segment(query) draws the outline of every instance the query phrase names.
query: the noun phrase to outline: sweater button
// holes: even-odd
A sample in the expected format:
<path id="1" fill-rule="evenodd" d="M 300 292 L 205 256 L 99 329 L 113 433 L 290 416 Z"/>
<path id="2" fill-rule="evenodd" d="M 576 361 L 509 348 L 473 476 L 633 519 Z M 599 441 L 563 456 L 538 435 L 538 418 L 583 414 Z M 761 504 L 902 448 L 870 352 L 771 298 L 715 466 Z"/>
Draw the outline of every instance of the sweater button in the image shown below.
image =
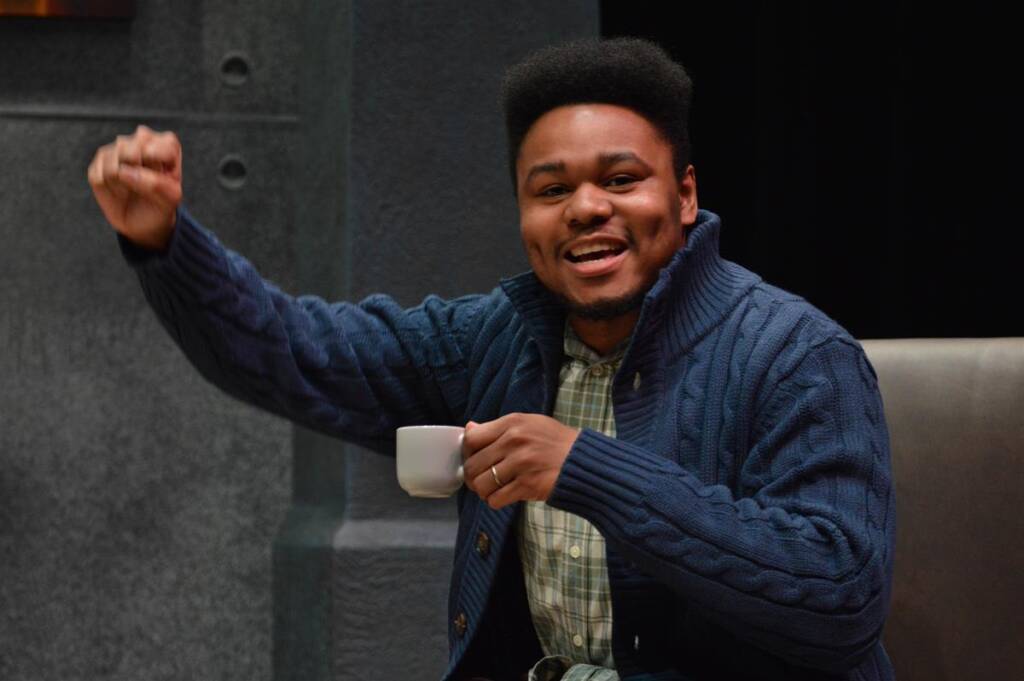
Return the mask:
<path id="1" fill-rule="evenodd" d="M 482 531 L 477 534 L 475 548 L 476 552 L 482 557 L 485 558 L 489 555 L 490 547 L 490 540 L 488 535 Z"/>
<path id="2" fill-rule="evenodd" d="M 460 637 L 464 636 L 467 629 L 467 619 L 465 613 L 460 613 L 453 622 L 454 627 L 457 633 Z"/>
<path id="3" fill-rule="evenodd" d="M 639 390 L 641 383 L 641 376 L 639 372 L 636 372 L 633 383 L 634 392 L 635 391 Z"/>

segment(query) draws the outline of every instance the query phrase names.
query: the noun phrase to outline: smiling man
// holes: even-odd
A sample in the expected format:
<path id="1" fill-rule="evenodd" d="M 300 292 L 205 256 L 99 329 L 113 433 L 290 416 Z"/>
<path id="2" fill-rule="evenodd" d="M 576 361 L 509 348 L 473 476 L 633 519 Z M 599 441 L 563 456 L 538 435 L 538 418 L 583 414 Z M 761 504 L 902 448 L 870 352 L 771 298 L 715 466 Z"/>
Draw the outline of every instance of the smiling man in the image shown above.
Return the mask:
<path id="1" fill-rule="evenodd" d="M 181 209 L 181 152 L 175 136 L 146 129 L 99 150 L 89 172 L 90 182 L 154 308 L 185 353 L 209 378 L 233 395 L 307 425 L 385 452 L 393 450 L 395 427 L 419 423 L 465 424 L 465 488 L 458 494 L 459 528 L 449 601 L 450 678 L 601 680 L 620 679 L 890 679 L 893 672 L 880 640 L 891 591 L 894 515 L 887 435 L 874 374 L 857 342 L 822 313 L 718 255 L 719 217 L 699 209 L 686 125 L 691 92 L 686 72 L 649 42 L 584 41 L 543 50 L 510 71 L 504 87 L 510 155 L 523 243 L 533 271 L 510 279 L 492 293 L 446 301 L 432 297 L 409 311 L 380 295 L 355 305 L 286 296 Z"/>
<path id="2" fill-rule="evenodd" d="M 626 107 L 604 104 L 579 104 L 558 107 L 542 115 L 530 128 L 519 150 L 517 184 L 523 241 L 535 275 L 566 304 L 574 330 L 587 345 L 603 353 L 629 336 L 638 318 L 641 302 L 662 268 L 685 243 L 684 225 L 691 225 L 697 217 L 696 185 L 691 165 L 678 178 L 673 165 L 673 149 L 650 121 Z"/>

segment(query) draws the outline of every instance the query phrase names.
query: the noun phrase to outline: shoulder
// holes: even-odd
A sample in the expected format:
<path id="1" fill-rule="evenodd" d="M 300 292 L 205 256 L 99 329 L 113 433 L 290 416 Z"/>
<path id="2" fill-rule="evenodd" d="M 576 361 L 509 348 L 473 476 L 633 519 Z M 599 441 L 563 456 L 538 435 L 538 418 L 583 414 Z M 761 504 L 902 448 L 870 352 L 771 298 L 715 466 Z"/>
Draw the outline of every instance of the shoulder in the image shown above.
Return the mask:
<path id="1" fill-rule="evenodd" d="M 769 395 L 780 390 L 802 392 L 811 383 L 825 383 L 831 385 L 833 390 L 853 389 L 862 386 L 869 391 L 877 391 L 877 377 L 860 343 L 838 322 L 802 297 L 772 285 L 762 282 L 750 290 L 751 305 L 759 310 L 754 328 L 747 327 L 746 332 L 755 334 L 754 362 L 762 367 L 762 389 Z"/>
<path id="2" fill-rule="evenodd" d="M 764 333 L 784 333 L 788 342 L 815 345 L 833 340 L 853 340 L 850 333 L 835 320 L 801 296 L 762 281 L 750 289 L 749 297 L 753 303 L 764 310 Z"/>
<path id="3" fill-rule="evenodd" d="M 799 295 L 762 281 L 750 288 L 742 302 L 724 322 L 725 330 L 746 338 L 751 360 L 755 365 L 760 365 L 769 376 L 769 384 L 775 384 L 791 375 L 801 366 L 816 358 L 826 357 L 833 362 L 863 365 L 869 374 L 874 375 L 859 342 L 834 319 Z"/>

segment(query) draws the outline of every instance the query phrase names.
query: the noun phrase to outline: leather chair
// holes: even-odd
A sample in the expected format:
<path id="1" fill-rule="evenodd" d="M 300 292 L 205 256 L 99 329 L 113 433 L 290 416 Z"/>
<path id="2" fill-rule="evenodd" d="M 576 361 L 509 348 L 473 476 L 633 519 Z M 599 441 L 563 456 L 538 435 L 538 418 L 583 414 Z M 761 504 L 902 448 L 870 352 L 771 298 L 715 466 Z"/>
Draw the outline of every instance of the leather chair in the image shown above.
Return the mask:
<path id="1" fill-rule="evenodd" d="M 862 342 L 878 376 L 891 438 L 897 509 L 897 543 L 892 607 L 883 638 L 900 681 L 988 680 L 1024 678 L 1024 338 L 996 339 L 875 340 Z"/>

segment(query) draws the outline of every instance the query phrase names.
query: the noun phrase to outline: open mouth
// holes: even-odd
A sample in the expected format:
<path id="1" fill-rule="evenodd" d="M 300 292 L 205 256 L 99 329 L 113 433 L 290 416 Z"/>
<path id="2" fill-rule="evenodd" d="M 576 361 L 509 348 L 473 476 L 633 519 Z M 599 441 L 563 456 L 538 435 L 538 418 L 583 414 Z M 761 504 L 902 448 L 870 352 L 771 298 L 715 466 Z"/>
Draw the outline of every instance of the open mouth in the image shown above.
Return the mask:
<path id="1" fill-rule="evenodd" d="M 581 263 L 592 262 L 614 257 L 621 254 L 626 250 L 625 246 L 614 244 L 592 244 L 575 248 L 565 254 L 566 259 L 573 263 Z"/>

